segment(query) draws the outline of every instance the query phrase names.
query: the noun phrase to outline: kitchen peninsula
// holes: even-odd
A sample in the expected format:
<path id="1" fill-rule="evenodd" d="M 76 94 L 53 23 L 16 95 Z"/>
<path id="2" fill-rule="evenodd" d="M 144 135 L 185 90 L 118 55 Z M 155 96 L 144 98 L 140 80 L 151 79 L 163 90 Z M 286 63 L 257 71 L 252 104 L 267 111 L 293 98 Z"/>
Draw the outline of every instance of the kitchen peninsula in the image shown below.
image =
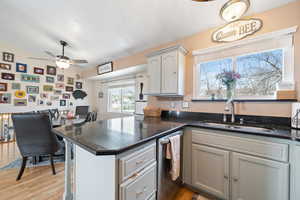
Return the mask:
<path id="1" fill-rule="evenodd" d="M 247 195 L 251 197 L 266 197 L 266 199 L 288 199 L 291 192 L 296 193 L 295 189 L 299 183 L 296 179 L 299 174 L 300 164 L 295 158 L 295 154 L 300 152 L 300 133 L 287 128 L 275 127 L 270 127 L 266 124 L 260 124 L 259 127 L 222 124 L 216 120 L 204 121 L 201 117 L 187 118 L 144 118 L 133 116 L 103 120 L 87 124 L 66 126 L 55 129 L 55 132 L 67 140 L 67 151 L 71 152 L 70 142 L 74 144 L 75 162 L 75 178 L 76 192 L 72 195 L 71 188 L 67 188 L 64 199 L 71 199 L 74 194 L 77 200 L 86 199 L 92 199 L 123 200 L 132 200 L 137 199 L 141 200 L 156 199 L 156 194 L 159 189 L 156 181 L 158 166 L 157 143 L 158 139 L 183 130 L 183 168 L 182 177 L 184 184 L 200 191 L 205 191 L 215 196 L 227 199 L 229 195 L 229 184 L 232 184 L 233 190 L 231 195 Z M 204 161 L 212 163 L 208 166 L 223 166 L 222 177 L 210 176 L 218 182 L 214 189 L 203 186 L 197 179 L 202 180 L 197 173 L 197 167 L 204 173 L 206 168 L 196 163 L 203 161 L 192 160 L 193 156 L 205 152 L 216 152 L 218 162 L 213 164 L 214 159 Z M 232 157 L 234 167 L 239 166 L 239 170 L 244 170 L 241 162 L 251 163 L 249 171 L 243 171 L 240 178 L 240 186 L 238 182 L 228 183 L 231 178 L 229 172 L 229 153 Z M 262 191 L 255 188 L 243 189 L 241 184 L 252 185 L 261 183 L 267 184 L 270 190 Z M 254 167 L 257 173 L 270 173 L 272 176 L 265 175 L 252 179 L 246 176 L 251 172 L 251 167 Z M 67 179 L 70 179 L 71 168 L 67 166 L 71 162 L 67 152 L 66 171 Z M 209 170 L 216 170 L 216 176 L 219 175 L 220 169 L 216 168 Z M 289 176 L 289 169 L 293 175 Z M 297 199 L 297 196 L 289 199 Z M 70 180 L 66 180 L 67 184 Z"/>

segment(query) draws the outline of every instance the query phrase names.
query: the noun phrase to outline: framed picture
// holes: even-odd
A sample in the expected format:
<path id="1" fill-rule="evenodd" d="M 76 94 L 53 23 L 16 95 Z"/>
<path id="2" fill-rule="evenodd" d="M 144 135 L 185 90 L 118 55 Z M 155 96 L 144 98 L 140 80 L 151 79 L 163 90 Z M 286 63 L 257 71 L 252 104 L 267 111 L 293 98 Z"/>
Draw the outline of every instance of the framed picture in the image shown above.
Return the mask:
<path id="1" fill-rule="evenodd" d="M 26 96 L 26 92 L 22 90 L 17 90 L 15 93 L 15 97 L 20 98 L 24 98 Z"/>
<path id="2" fill-rule="evenodd" d="M 113 70 L 113 62 L 108 62 L 97 66 L 97 71 L 98 75 L 100 75 L 114 71 Z"/>
<path id="3" fill-rule="evenodd" d="M 2 79 L 7 80 L 15 80 L 15 74 L 9 73 L 2 73 L 1 76 Z"/>
<path id="4" fill-rule="evenodd" d="M 55 86 L 55 88 L 60 89 L 64 89 L 65 87 L 63 83 L 56 83 Z"/>
<path id="5" fill-rule="evenodd" d="M 0 91 L 2 92 L 6 92 L 7 90 L 7 83 L 1 83 L 0 81 Z"/>
<path id="6" fill-rule="evenodd" d="M 72 85 L 74 85 L 74 78 L 68 77 L 67 80 L 67 84 Z"/>
<path id="7" fill-rule="evenodd" d="M 52 77 L 46 76 L 46 82 L 49 83 L 54 83 L 55 81 L 54 77 Z"/>
<path id="8" fill-rule="evenodd" d="M 34 67 L 34 74 L 44 75 L 44 69 L 42 68 Z"/>
<path id="9" fill-rule="evenodd" d="M 0 63 L 0 69 L 5 70 L 11 70 L 11 64 L 4 63 Z"/>
<path id="10" fill-rule="evenodd" d="M 43 91 L 48 92 L 52 92 L 53 90 L 53 86 L 51 85 L 44 85 L 43 87 Z"/>
<path id="11" fill-rule="evenodd" d="M 36 96 L 34 95 L 28 95 L 28 102 L 33 102 L 31 103 L 36 102 Z"/>
<path id="12" fill-rule="evenodd" d="M 68 93 L 64 93 L 62 96 L 63 99 L 70 99 L 71 97 L 72 96 Z"/>
<path id="13" fill-rule="evenodd" d="M 56 67 L 47 65 L 47 74 L 50 75 L 54 75 L 55 77 L 56 73 Z"/>
<path id="14" fill-rule="evenodd" d="M 78 89 L 82 89 L 82 84 L 83 86 L 82 82 L 76 82 L 75 84 L 75 88 Z"/>
<path id="15" fill-rule="evenodd" d="M 60 106 L 66 106 L 66 100 L 60 100 Z"/>
<path id="16" fill-rule="evenodd" d="M 9 93 L 0 93 L 0 104 L 11 104 L 11 94 Z"/>
<path id="17" fill-rule="evenodd" d="M 52 102 L 51 101 L 47 101 L 46 104 L 47 106 L 51 106 L 52 104 Z"/>
<path id="18" fill-rule="evenodd" d="M 14 62 L 14 54 L 7 52 L 3 52 L 2 56 L 3 60 L 3 61 L 8 62 Z"/>
<path id="19" fill-rule="evenodd" d="M 40 98 L 43 99 L 47 99 L 48 98 L 48 94 L 46 93 L 40 93 Z"/>
<path id="20" fill-rule="evenodd" d="M 51 96 L 50 99 L 52 101 L 58 101 L 59 100 L 59 96 Z"/>
<path id="21" fill-rule="evenodd" d="M 19 83 L 12 83 L 11 86 L 12 90 L 20 90 L 21 86 L 21 84 Z"/>
<path id="22" fill-rule="evenodd" d="M 62 82 L 64 82 L 64 75 L 60 74 L 58 74 L 57 77 L 57 81 Z"/>
<path id="23" fill-rule="evenodd" d="M 22 74 L 21 77 L 21 81 L 27 82 L 31 82 L 38 83 L 40 82 L 40 77 L 36 75 L 34 75 Z"/>
<path id="24" fill-rule="evenodd" d="M 74 88 L 70 86 L 66 86 L 65 90 L 68 92 L 73 92 Z"/>
<path id="25" fill-rule="evenodd" d="M 39 94 L 39 87 L 37 86 L 26 86 L 26 90 L 28 94 Z"/>
<path id="26" fill-rule="evenodd" d="M 60 90 L 54 90 L 54 94 L 57 95 L 61 95 L 62 93 L 62 91 Z"/>
<path id="27" fill-rule="evenodd" d="M 14 99 L 14 106 L 27 106 L 27 99 Z"/>
<path id="28" fill-rule="evenodd" d="M 27 64 L 21 63 L 16 63 L 16 72 L 28 73 L 27 72 Z"/>

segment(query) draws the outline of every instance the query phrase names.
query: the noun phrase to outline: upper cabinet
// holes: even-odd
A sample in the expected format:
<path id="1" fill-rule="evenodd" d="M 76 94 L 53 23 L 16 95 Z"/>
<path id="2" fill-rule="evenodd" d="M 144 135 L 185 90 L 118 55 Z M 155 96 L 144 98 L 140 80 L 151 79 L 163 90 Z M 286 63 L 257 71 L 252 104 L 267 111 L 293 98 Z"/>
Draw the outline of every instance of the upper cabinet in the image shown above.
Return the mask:
<path id="1" fill-rule="evenodd" d="M 147 58 L 148 67 L 147 65 L 149 83 L 148 94 L 155 96 L 180 96 L 184 95 L 184 78 L 185 58 L 187 51 L 181 46 L 176 46 L 160 50 L 147 55 L 148 59 Z"/>

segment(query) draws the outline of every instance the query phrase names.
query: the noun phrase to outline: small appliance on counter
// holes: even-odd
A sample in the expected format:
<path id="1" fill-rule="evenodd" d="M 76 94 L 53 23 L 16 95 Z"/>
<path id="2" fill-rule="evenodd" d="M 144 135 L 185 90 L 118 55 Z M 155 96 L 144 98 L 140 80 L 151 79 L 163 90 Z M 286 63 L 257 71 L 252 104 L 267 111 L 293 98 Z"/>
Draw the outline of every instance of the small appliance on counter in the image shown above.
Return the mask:
<path id="1" fill-rule="evenodd" d="M 292 113 L 291 124 L 292 128 L 300 129 L 300 102 L 296 102 L 298 103 L 293 103 L 292 106 Z"/>

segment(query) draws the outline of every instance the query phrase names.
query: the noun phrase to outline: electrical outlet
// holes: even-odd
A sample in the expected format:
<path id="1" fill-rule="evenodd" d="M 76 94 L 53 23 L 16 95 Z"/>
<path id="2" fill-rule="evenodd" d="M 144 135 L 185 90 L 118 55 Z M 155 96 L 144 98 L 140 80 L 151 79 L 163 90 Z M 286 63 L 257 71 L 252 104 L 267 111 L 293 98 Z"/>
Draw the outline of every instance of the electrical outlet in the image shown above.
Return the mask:
<path id="1" fill-rule="evenodd" d="M 189 102 L 184 101 L 183 103 L 182 101 L 182 108 L 189 108 Z"/>

